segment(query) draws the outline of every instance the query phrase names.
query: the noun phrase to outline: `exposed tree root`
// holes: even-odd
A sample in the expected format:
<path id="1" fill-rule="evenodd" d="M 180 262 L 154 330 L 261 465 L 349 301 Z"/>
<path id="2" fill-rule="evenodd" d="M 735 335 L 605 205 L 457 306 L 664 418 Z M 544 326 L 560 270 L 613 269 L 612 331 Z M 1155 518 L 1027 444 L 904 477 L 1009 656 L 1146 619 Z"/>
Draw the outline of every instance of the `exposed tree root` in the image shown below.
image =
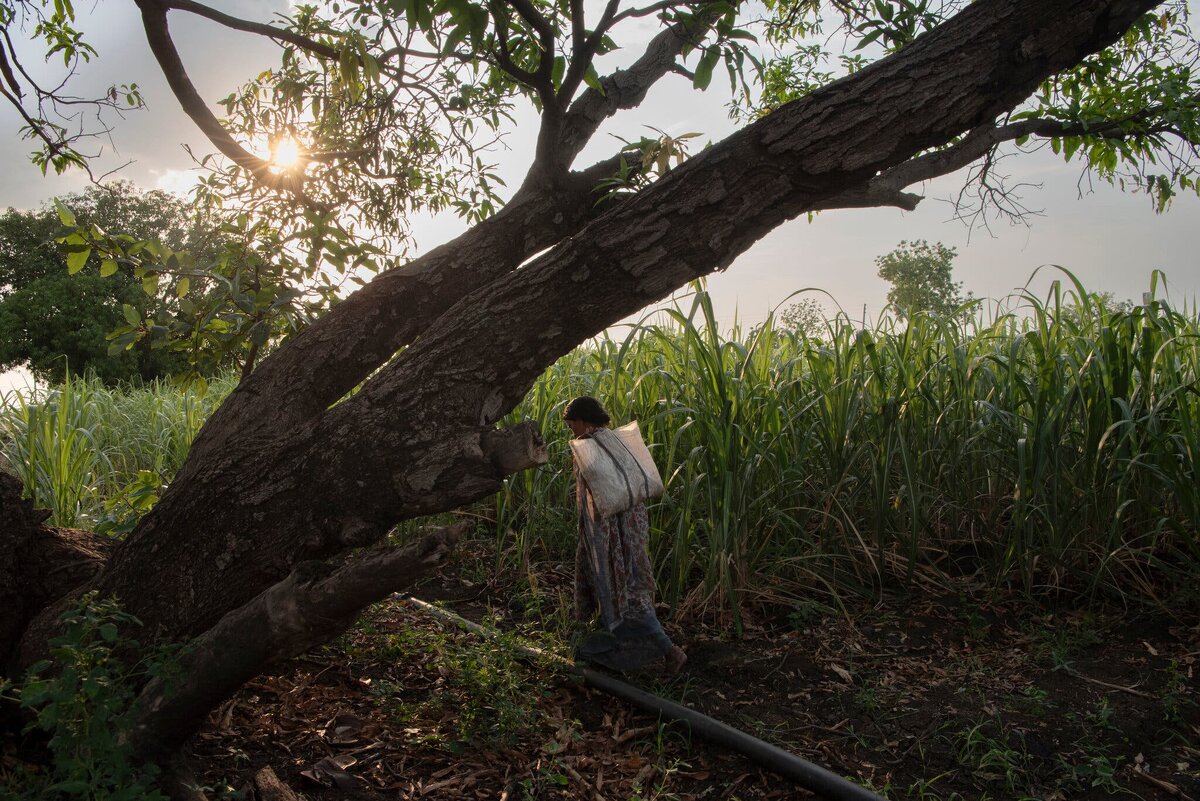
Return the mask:
<path id="1" fill-rule="evenodd" d="M 332 638 L 350 625 L 364 607 L 411 583 L 442 560 L 466 526 L 464 522 L 439 531 L 403 548 L 379 547 L 362 552 L 336 567 L 323 562 L 301 562 L 286 579 L 267 589 L 246 604 L 226 614 L 216 625 L 193 641 L 181 657 L 176 674 L 166 679 L 156 677 L 147 685 L 133 705 L 130 743 L 141 760 L 160 762 L 179 748 L 200 725 L 210 710 L 271 663 L 292 657 Z"/>

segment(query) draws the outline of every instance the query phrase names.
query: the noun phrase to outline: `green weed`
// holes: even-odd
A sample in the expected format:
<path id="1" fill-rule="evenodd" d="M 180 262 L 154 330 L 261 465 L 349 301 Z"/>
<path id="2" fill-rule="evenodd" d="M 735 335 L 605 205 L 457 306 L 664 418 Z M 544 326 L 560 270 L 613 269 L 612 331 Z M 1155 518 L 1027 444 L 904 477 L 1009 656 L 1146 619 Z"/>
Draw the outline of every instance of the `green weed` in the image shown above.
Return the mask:
<path id="1" fill-rule="evenodd" d="M 34 664 L 19 687 L 0 683 L 0 693 L 17 702 L 33 717 L 26 730 L 45 734 L 51 758 L 46 770 L 5 778 L 14 797 L 51 801 L 55 799 L 84 799 L 88 801 L 166 801 L 166 797 L 154 789 L 155 768 L 134 762 L 124 737 L 130 725 L 127 715 L 134 697 L 133 689 L 140 676 L 165 675 L 172 661 L 164 654 L 130 667 L 114 655 L 136 653 L 140 645 L 128 635 L 141 623 L 121 611 L 114 600 L 101 600 L 91 593 L 63 615 L 64 632 L 50 641 L 51 659 Z"/>

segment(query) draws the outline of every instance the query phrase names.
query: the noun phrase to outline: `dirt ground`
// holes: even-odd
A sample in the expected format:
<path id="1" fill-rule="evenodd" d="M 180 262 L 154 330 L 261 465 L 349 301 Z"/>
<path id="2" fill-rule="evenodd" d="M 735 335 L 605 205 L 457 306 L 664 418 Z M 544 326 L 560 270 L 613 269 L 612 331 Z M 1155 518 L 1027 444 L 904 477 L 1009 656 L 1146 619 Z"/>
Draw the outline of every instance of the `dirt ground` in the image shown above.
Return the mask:
<path id="1" fill-rule="evenodd" d="M 638 675 L 630 681 L 762 738 L 893 799 L 1105 799 L 1119 797 L 1200 801 L 1200 696 L 1197 692 L 1200 622 L 1197 616 L 1033 608 L 1025 601 L 984 601 L 965 588 L 944 598 L 889 598 L 835 612 L 813 605 L 763 609 L 746 621 L 742 638 L 729 637 L 728 627 L 680 617 L 667 626 L 691 657 L 683 675 Z M 491 643 L 445 625 L 398 599 L 378 605 L 336 644 L 288 663 L 252 682 L 214 714 L 194 745 L 197 767 L 214 797 L 235 797 L 253 771 L 269 765 L 287 785 L 311 799 L 768 799 L 805 797 L 803 788 L 691 736 L 683 724 L 668 724 L 593 690 L 551 662 L 531 664 L 516 653 L 516 637 L 545 643 L 544 631 L 563 624 L 571 578 L 563 565 L 541 565 L 535 572 L 536 593 L 527 579 L 478 583 L 456 577 L 421 586 L 414 594 L 510 633 Z"/>

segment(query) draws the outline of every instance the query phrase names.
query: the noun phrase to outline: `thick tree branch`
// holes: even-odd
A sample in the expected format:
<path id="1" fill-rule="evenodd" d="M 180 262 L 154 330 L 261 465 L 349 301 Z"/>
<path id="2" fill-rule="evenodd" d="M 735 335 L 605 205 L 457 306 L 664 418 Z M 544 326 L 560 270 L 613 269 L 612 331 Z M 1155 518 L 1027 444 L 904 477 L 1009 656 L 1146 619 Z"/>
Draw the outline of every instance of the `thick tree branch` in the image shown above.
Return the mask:
<path id="1" fill-rule="evenodd" d="M 297 197 L 307 206 L 322 212 L 327 212 L 303 193 L 302 177 L 288 173 L 273 173 L 267 161 L 252 154 L 235 141 L 212 113 L 193 85 L 169 33 L 166 13 L 169 6 L 165 0 L 135 0 L 142 12 L 143 23 L 149 45 L 174 94 L 186 113 L 219 151 L 240 167 L 247 170 L 264 186 L 275 191 L 285 191 Z"/>
<path id="2" fill-rule="evenodd" d="M 259 430 L 288 432 L 322 413 L 412 340 L 462 296 L 515 269 L 531 255 L 578 231 L 601 211 L 597 183 L 618 173 L 621 158 L 619 154 L 572 175 L 557 185 L 540 184 L 524 187 L 496 214 L 459 237 L 404 266 L 378 275 L 371 283 L 328 311 L 287 345 L 263 360 L 247 380 L 241 383 L 209 419 L 198 436 L 176 481 L 187 479 L 198 466 L 235 445 L 247 421 L 255 420 Z"/>
<path id="3" fill-rule="evenodd" d="M 699 42 L 719 17 L 716 9 L 709 6 L 698 11 L 692 19 L 674 23 L 653 38 L 642 55 L 629 67 L 600 78 L 603 92 L 590 88 L 581 94 L 568 108 L 563 122 L 558 154 L 561 164 L 568 167 L 605 120 L 620 110 L 636 107 L 655 83 L 676 68 L 676 60 L 683 51 Z"/>
<path id="4" fill-rule="evenodd" d="M 328 425 L 355 414 L 356 404 L 388 406 L 405 418 L 428 400 L 412 393 L 412 383 L 421 375 L 437 397 L 460 399 L 447 416 L 457 413 L 461 424 L 479 424 L 516 403 L 545 366 L 603 328 L 697 277 L 722 268 L 774 226 L 848 192 L 866 190 L 873 178 L 949 141 L 964 129 L 972 131 L 956 151 L 915 163 L 947 169 L 995 134 L 987 133 L 989 122 L 1024 100 L 1043 79 L 1113 41 L 1135 19 L 1156 4 L 1153 0 L 1060 0 L 995 0 L 978 2 L 894 56 L 787 105 L 700 154 L 549 253 L 460 302 L 392 365 L 366 384 L 359 395 L 330 411 Z M 454 353 L 455 369 L 431 378 L 435 365 L 445 365 Z M 468 355 L 462 353 L 462 341 L 482 343 Z"/>
<path id="5" fill-rule="evenodd" d="M 210 459 L 203 477 L 194 477 L 191 492 L 174 491 L 188 482 L 177 477 L 157 506 L 148 513 L 112 556 L 94 587 L 105 597 L 131 581 L 141 589 L 137 600 L 122 598 L 128 612 L 139 617 L 152 633 L 195 636 L 214 625 L 224 610 L 244 604 L 265 587 L 281 580 L 300 562 L 321 559 L 376 543 L 409 510 L 455 508 L 501 490 L 506 476 L 547 463 L 547 450 L 536 425 L 524 423 L 498 430 L 490 425 L 459 429 L 447 439 L 437 427 L 400 433 L 383 424 L 393 413 L 379 407 L 358 423 L 358 433 L 314 426 L 235 444 L 224 458 Z M 213 521 L 213 515 L 238 517 L 237 529 L 221 526 L 189 544 L 191 571 L 147 571 L 173 519 Z M 222 573 L 222 607 L 191 603 L 198 591 L 194 577 L 213 567 Z M 334 454 L 368 430 L 381 434 L 368 449 L 360 449 L 353 471 L 337 475 Z M 211 508 L 194 489 L 202 484 L 214 489 L 222 499 L 220 509 Z M 260 558 L 246 558 L 273 538 L 276 545 Z M 294 475 L 297 458 L 304 462 L 305 481 L 297 484 Z M 313 505 L 314 492 L 330 500 Z M 248 469 L 257 477 L 253 483 L 243 479 Z M 28 646 L 22 653 L 37 656 Z"/>
<path id="6" fill-rule="evenodd" d="M 530 84 L 536 90 L 541 106 L 541 123 L 536 145 L 535 169 L 543 165 L 558 164 L 556 156 L 558 137 L 562 122 L 563 108 L 553 86 L 553 71 L 556 49 L 556 34 L 553 24 L 528 0 L 502 0 L 513 7 L 525 21 L 539 36 L 540 55 Z"/>
<path id="7" fill-rule="evenodd" d="M 335 569 L 321 562 L 300 562 L 289 576 L 223 617 L 219 622 L 187 646 L 173 676 L 153 679 L 142 691 L 129 712 L 133 725 L 128 739 L 135 755 L 143 761 L 160 762 L 174 753 L 200 726 L 208 712 L 270 664 L 291 658 L 337 636 L 355 620 L 365 607 L 409 585 L 441 561 L 466 528 L 462 522 L 403 548 L 381 547 L 356 555 Z"/>
<path id="8" fill-rule="evenodd" d="M 322 58 L 336 60 L 339 56 L 339 51 L 335 48 L 290 30 L 278 28 L 270 25 L 246 20 L 229 15 L 192 0 L 160 0 L 159 5 L 164 8 L 185 11 L 210 20 L 231 29 L 263 36 L 279 42 L 293 45 L 312 55 Z"/>
<path id="9" fill-rule="evenodd" d="M 8 85 L 13 94 L 18 98 L 23 98 L 23 91 L 13 72 L 4 48 L 0 46 L 0 74 Z"/>

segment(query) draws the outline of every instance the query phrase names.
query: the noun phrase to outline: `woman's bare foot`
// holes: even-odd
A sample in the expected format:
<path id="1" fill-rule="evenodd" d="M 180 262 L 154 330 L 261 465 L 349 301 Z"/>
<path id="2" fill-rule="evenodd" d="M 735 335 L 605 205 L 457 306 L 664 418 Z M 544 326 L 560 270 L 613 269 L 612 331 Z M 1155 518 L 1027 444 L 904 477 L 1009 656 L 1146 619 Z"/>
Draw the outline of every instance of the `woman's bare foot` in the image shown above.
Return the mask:
<path id="1" fill-rule="evenodd" d="M 672 645 L 671 649 L 664 657 L 664 665 L 666 673 L 673 675 L 679 673 L 684 667 L 688 658 L 685 652 L 678 646 Z"/>

